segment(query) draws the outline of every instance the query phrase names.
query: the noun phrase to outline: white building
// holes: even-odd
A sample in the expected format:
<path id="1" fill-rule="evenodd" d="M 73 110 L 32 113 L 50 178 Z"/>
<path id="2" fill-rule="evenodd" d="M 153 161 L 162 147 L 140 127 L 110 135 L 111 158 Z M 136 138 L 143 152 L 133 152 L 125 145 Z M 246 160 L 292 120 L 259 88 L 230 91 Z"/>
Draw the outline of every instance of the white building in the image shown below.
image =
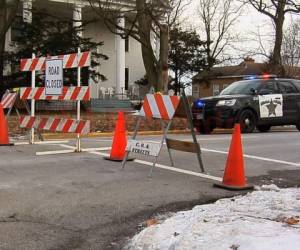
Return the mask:
<path id="1" fill-rule="evenodd" d="M 113 89 L 114 93 L 119 94 L 126 92 L 125 90 L 138 89 L 134 82 L 144 77 L 145 73 L 145 70 L 142 58 L 141 45 L 131 37 L 126 41 L 119 36 L 109 31 L 105 25 L 99 21 L 88 24 L 84 29 L 82 36 L 92 38 L 93 41 L 98 42 L 103 41 L 104 45 L 99 48 L 101 52 L 110 58 L 106 61 L 102 61 L 97 70 L 107 77 L 106 81 L 96 83 L 90 80 L 89 84 L 91 88 L 91 95 L 93 99 L 101 96 L 104 90 Z M 60 16 L 73 18 L 74 22 L 74 25 L 81 25 L 80 20 L 85 20 L 92 17 L 95 13 L 90 6 L 88 1 L 74 0 L 23 0 L 23 18 L 28 21 L 32 20 L 32 13 L 26 10 L 31 8 L 40 9 L 45 9 L 51 13 L 55 13 L 56 16 Z M 134 1 L 128 0 L 112 0 L 111 2 L 118 7 L 122 6 L 125 10 L 134 4 Z M 11 41 L 11 33 L 9 30 L 6 40 L 7 48 Z M 126 25 L 125 18 L 120 18 L 118 21 L 121 26 Z"/>

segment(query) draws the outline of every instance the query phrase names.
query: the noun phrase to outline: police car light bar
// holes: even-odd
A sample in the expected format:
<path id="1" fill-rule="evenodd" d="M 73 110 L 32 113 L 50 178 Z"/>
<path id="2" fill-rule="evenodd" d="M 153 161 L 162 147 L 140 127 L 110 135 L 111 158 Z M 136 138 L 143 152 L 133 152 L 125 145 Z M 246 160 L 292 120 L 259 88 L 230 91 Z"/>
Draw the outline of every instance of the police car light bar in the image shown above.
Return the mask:
<path id="1" fill-rule="evenodd" d="M 249 75 L 244 77 L 243 79 L 246 80 L 263 79 L 266 80 L 266 79 L 270 79 L 277 78 L 277 75 L 271 74 L 264 74 L 262 75 Z"/>

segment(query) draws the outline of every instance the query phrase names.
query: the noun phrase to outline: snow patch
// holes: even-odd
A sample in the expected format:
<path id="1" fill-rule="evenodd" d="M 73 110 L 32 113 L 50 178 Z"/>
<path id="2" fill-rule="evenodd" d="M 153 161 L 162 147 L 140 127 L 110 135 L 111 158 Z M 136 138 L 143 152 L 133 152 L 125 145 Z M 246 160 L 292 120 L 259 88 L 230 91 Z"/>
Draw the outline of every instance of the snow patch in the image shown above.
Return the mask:
<path id="1" fill-rule="evenodd" d="M 160 224 L 154 225 L 144 229 L 131 240 L 125 249 L 175 249 L 205 249 L 209 250 L 220 249 L 257 250 L 255 249 L 273 250 L 286 249 L 293 250 L 299 249 L 300 233 L 299 219 L 300 217 L 300 189 L 295 188 L 281 189 L 274 185 L 263 186 L 258 190 L 243 196 L 239 196 L 232 198 L 228 198 L 219 200 L 213 204 L 208 204 L 195 207 L 191 210 L 177 213 Z"/>

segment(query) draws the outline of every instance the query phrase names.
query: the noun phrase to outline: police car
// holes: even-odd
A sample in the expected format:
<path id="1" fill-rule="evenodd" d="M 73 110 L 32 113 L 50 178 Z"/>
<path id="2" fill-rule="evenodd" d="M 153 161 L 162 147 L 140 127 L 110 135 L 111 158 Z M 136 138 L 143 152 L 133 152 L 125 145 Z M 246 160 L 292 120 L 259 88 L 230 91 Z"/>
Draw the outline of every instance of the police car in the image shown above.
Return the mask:
<path id="1" fill-rule="evenodd" d="M 292 79 L 269 78 L 265 76 L 261 79 L 242 80 L 233 83 L 223 90 L 220 95 L 198 99 L 193 102 L 192 110 L 193 116 L 193 122 L 196 129 L 201 133 L 211 133 L 216 128 L 232 128 L 235 123 L 240 123 L 242 133 L 252 133 L 256 129 L 261 132 L 268 132 L 272 126 L 287 125 L 295 125 L 300 132 L 300 81 Z"/>

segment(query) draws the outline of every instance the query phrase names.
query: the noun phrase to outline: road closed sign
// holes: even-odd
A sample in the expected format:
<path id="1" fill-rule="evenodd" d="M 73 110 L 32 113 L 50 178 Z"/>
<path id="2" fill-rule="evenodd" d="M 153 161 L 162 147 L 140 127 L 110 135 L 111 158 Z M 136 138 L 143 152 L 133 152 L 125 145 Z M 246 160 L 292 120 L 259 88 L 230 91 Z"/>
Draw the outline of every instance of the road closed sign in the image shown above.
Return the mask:
<path id="1" fill-rule="evenodd" d="M 63 85 L 63 60 L 59 59 L 52 59 L 50 60 L 46 60 L 45 65 L 45 94 L 48 95 L 62 95 Z"/>

